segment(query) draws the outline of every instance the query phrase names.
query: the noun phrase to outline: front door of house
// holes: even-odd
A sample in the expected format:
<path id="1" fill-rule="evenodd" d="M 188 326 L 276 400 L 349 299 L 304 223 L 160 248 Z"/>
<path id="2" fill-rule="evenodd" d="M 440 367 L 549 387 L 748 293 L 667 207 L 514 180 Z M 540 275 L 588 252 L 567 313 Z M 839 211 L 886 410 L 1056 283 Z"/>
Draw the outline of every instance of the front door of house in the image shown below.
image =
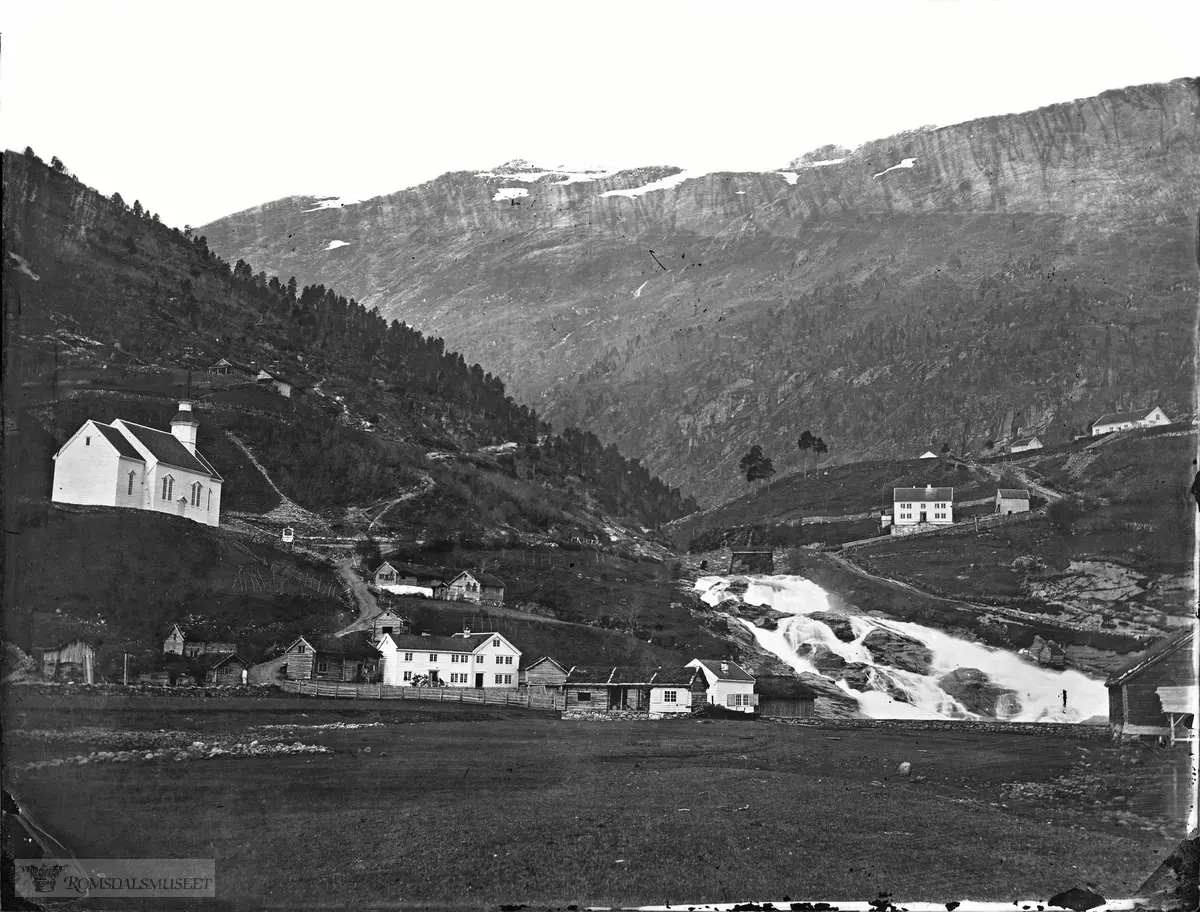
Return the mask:
<path id="1" fill-rule="evenodd" d="M 437 686 L 439 682 L 439 673 L 436 669 L 429 672 L 430 684 L 433 686 Z"/>
<path id="2" fill-rule="evenodd" d="M 484 673 L 475 673 L 475 688 L 483 688 L 484 684 Z"/>
<path id="3" fill-rule="evenodd" d="M 926 510 L 922 509 L 919 515 L 919 521 L 924 524 L 927 520 L 927 515 Z"/>

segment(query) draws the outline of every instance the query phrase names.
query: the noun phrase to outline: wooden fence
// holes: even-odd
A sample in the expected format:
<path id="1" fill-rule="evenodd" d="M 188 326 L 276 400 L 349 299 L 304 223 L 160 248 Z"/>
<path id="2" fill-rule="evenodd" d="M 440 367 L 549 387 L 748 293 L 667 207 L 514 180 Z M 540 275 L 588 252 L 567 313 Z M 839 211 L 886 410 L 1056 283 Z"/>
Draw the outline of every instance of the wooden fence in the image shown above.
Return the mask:
<path id="1" fill-rule="evenodd" d="M 501 688 L 420 687 L 374 684 L 361 684 L 298 680 L 285 680 L 280 683 L 285 692 L 308 696 L 354 699 L 417 700 L 482 705 L 517 706 L 539 710 L 556 711 L 564 709 L 564 700 L 561 695 L 532 693 Z"/>
<path id="2" fill-rule="evenodd" d="M 841 551 L 850 551 L 860 547 L 885 541 L 898 541 L 971 531 L 978 531 L 998 527 L 1028 522 L 1045 515 L 1044 509 L 1008 514 L 991 514 L 949 524 L 936 528 L 908 533 L 882 535 L 866 539 L 848 542 L 841 545 Z"/>

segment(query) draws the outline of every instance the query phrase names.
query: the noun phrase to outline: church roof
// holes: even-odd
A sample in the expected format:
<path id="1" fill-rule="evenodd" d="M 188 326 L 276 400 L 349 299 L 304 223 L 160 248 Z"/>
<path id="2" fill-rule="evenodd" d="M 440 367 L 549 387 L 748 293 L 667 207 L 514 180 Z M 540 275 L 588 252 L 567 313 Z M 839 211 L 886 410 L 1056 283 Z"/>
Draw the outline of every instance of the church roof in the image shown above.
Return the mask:
<path id="1" fill-rule="evenodd" d="M 197 452 L 193 454 L 173 434 L 119 419 L 124 428 L 161 463 L 201 474 L 208 475 L 218 480 L 223 480 L 211 465 Z"/>
<path id="2" fill-rule="evenodd" d="M 93 423 L 100 432 L 117 450 L 120 456 L 141 462 L 145 462 L 141 455 L 117 428 L 94 421 Z"/>

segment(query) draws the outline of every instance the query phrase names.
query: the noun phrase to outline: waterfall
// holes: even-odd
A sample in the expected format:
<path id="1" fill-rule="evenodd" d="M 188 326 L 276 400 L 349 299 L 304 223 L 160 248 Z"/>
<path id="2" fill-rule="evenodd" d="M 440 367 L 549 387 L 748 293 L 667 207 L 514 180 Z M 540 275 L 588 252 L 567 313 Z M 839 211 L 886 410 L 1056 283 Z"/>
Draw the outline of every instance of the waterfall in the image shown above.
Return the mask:
<path id="1" fill-rule="evenodd" d="M 767 607 L 791 616 L 780 620 L 775 630 L 765 630 L 741 618 L 761 646 L 797 671 L 822 674 L 808 656 L 799 652 L 806 645 L 823 647 L 846 662 L 867 666 L 865 687 L 857 690 L 844 677 L 834 683 L 857 699 L 862 712 L 873 719 L 983 719 L 941 688 L 938 681 L 944 674 L 960 669 L 976 669 L 985 674 L 988 683 L 1006 692 L 997 697 L 992 717 L 1008 721 L 1077 722 L 1096 716 L 1108 716 L 1107 690 L 1102 683 L 1074 670 L 1055 670 L 1035 665 L 1008 651 L 965 640 L 920 624 L 846 614 L 854 639 L 849 642 L 839 639 L 827 623 L 808 615 L 831 610 L 826 592 L 810 580 L 796 576 L 746 577 L 747 587 L 742 599 L 746 604 Z M 926 675 L 879 663 L 863 643 L 866 637 L 878 629 L 923 643 L 932 655 Z M 713 606 L 735 597 L 727 593 L 729 578 L 709 576 L 699 578 L 694 586 L 706 603 Z M 1063 690 L 1067 693 L 1066 708 L 1063 704 Z"/>

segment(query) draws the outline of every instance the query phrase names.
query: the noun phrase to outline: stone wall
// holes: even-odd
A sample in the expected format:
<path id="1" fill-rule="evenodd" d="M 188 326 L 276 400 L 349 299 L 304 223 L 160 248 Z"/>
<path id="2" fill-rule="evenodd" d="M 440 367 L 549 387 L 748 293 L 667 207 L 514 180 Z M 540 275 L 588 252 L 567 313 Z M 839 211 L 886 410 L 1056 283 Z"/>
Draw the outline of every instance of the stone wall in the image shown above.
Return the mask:
<path id="1" fill-rule="evenodd" d="M 625 710 L 570 710 L 563 712 L 562 719 L 567 720 L 608 721 L 639 720 L 649 720 L 648 711 Z"/>

